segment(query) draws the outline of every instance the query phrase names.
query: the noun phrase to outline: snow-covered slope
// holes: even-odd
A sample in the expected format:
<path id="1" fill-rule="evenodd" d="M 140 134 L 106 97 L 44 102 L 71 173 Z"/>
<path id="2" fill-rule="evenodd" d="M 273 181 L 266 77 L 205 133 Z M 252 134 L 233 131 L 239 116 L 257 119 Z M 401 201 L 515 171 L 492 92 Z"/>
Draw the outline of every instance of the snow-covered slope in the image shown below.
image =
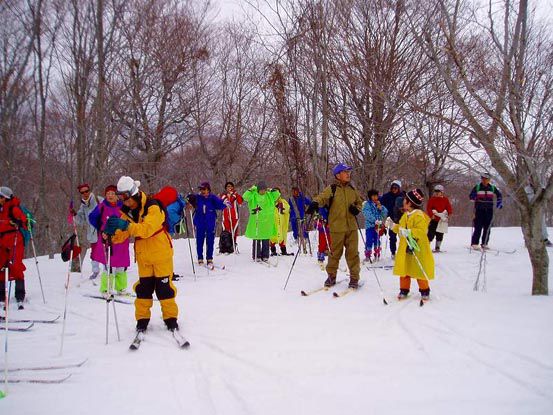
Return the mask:
<path id="1" fill-rule="evenodd" d="M 197 277 L 192 274 L 187 240 L 175 242 L 175 271 L 186 277 L 177 282 L 181 332 L 193 343 L 189 350 L 179 350 L 162 323 L 158 302 L 154 303 L 150 327 L 140 350 L 131 353 L 128 348 L 134 333 L 134 306 L 116 303 L 122 341 L 117 341 L 114 324 L 110 324 L 110 345 L 105 345 L 106 303 L 81 295 L 97 291 L 87 280 L 78 288 L 80 274 L 72 274 L 63 357 L 59 357 L 62 324 L 37 324 L 26 333 L 9 332 L 9 368 L 89 359 L 82 367 L 41 372 L 12 372 L 12 376 L 44 378 L 72 372 L 72 377 L 62 384 L 10 384 L 8 396 L 0 401 L 0 415 L 95 414 L 109 415 L 134 414 L 374 414 L 553 414 L 553 298 L 531 296 L 531 269 L 519 228 L 499 228 L 492 231 L 491 245 L 501 249 L 517 249 L 516 254 L 486 254 L 486 291 L 473 291 L 481 256 L 468 250 L 471 228 L 451 228 L 442 246 L 445 252 L 435 256 L 437 279 L 431 284 L 432 300 L 419 308 L 416 282 L 412 287 L 413 297 L 400 303 L 395 299 L 399 283 L 390 270 L 376 269 L 389 305 L 384 306 L 373 272 L 363 268 L 364 287 L 343 298 L 333 298 L 331 290 L 302 298 L 300 290 L 320 287 L 326 277 L 312 257 L 300 256 L 285 292 L 283 286 L 294 256 L 280 257 L 276 268 L 250 262 L 250 241 L 240 238 L 241 255 L 215 256 L 216 263 L 227 265 L 225 270 L 196 269 Z M 55 316 L 62 313 L 67 265 L 57 259 L 38 258 L 48 304 L 42 304 L 34 260 L 27 261 L 28 304 L 25 311 L 11 310 L 11 318 L 27 315 Z M 129 272 L 131 282 L 137 276 L 135 264 Z M 91 267 L 86 259 L 85 280 Z"/>

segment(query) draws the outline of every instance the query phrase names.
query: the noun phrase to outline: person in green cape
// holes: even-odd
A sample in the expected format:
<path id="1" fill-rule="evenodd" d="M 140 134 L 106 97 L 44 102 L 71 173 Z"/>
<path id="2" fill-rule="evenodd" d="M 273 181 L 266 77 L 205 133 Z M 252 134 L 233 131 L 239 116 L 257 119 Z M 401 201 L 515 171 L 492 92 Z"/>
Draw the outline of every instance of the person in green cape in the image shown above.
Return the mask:
<path id="1" fill-rule="evenodd" d="M 253 240 L 252 247 L 252 259 L 255 261 L 260 260 L 267 262 L 269 258 L 269 240 L 277 234 L 274 211 L 276 202 L 280 196 L 280 191 L 273 189 L 267 189 L 267 185 L 264 181 L 260 181 L 243 194 L 243 198 L 248 204 L 250 214 L 245 234 L 245 236 Z"/>

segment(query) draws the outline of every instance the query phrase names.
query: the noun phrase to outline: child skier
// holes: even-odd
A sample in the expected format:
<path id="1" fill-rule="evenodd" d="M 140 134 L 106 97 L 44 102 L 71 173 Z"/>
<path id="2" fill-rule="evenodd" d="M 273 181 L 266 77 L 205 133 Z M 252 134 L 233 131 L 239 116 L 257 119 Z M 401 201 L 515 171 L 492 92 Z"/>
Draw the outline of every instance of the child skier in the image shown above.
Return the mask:
<path id="1" fill-rule="evenodd" d="M 288 255 L 286 245 L 288 233 L 288 227 L 290 215 L 290 207 L 287 201 L 281 196 L 276 200 L 275 209 L 275 222 L 278 234 L 271 238 L 270 239 L 270 244 L 271 256 L 277 256 L 276 247 L 277 242 L 280 249 L 281 255 Z M 276 187 L 273 189 L 280 192 L 280 188 Z"/>
<path id="2" fill-rule="evenodd" d="M 106 235 L 102 233 L 106 225 L 107 221 L 110 217 L 121 217 L 121 209 L 124 203 L 118 199 L 117 193 L 117 187 L 114 185 L 110 185 L 105 188 L 105 199 L 99 203 L 89 215 L 89 223 L 97 229 L 98 233 L 103 236 L 99 240 L 104 243 L 92 244 L 91 259 L 104 265 L 106 270 L 102 273 L 101 277 L 100 292 L 109 295 L 108 290 L 108 275 L 114 275 L 114 288 L 120 294 L 125 294 L 127 286 L 127 276 L 126 269 L 130 266 L 129 243 L 129 238 L 118 244 L 109 244 Z M 111 248 L 110 257 L 110 263 L 107 265 L 106 250 Z"/>
<path id="3" fill-rule="evenodd" d="M 447 233 L 449 216 L 452 214 L 452 208 L 448 198 L 444 194 L 444 187 L 439 184 L 434 187 L 434 195 L 428 200 L 426 211 L 431 219 L 428 229 L 427 237 L 431 243 L 436 236 L 435 248 L 434 252 L 440 252 L 440 247 L 443 240 L 444 233 Z"/>
<path id="4" fill-rule="evenodd" d="M 326 256 L 330 255 L 330 246 L 331 242 L 330 233 L 330 229 L 328 223 L 328 209 L 325 207 L 321 207 L 318 211 L 317 223 L 318 237 L 318 250 L 317 255 L 318 263 L 322 270 L 325 271 L 324 261 Z"/>
<path id="5" fill-rule="evenodd" d="M 368 190 L 368 200 L 364 203 L 362 211 L 365 218 L 366 237 L 365 256 L 365 261 L 372 262 L 372 256 L 374 251 L 374 259 L 377 260 L 380 258 L 381 250 L 380 236 L 384 228 L 383 223 L 388 215 L 386 207 L 381 204 L 379 198 L 378 191 L 374 189 Z"/>
<path id="6" fill-rule="evenodd" d="M 406 298 L 410 290 L 411 278 L 417 279 L 422 301 L 428 301 L 430 292 L 429 280 L 434 279 L 434 259 L 432 255 L 430 244 L 427 237 L 427 230 L 430 219 L 422 209 L 424 197 L 421 189 L 415 189 L 408 192 L 403 201 L 403 208 L 405 212 L 397 225 L 389 217 L 386 221 L 386 225 L 399 235 L 400 240 L 394 267 L 393 274 L 400 276 L 400 291 L 398 295 L 399 300 Z"/>

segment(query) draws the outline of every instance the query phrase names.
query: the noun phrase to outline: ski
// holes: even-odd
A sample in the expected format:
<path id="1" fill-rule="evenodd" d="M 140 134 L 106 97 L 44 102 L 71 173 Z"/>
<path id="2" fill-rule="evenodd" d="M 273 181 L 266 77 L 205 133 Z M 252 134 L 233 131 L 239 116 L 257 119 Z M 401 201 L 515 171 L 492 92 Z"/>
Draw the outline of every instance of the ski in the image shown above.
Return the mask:
<path id="1" fill-rule="evenodd" d="M 11 319 L 10 317 L 9 322 L 12 323 L 39 323 L 50 324 L 54 323 L 62 317 L 58 314 L 56 317 L 49 319 Z M 0 322 L 4 322 L 5 321 L 5 317 L 4 316 L 0 316 Z"/>
<path id="2" fill-rule="evenodd" d="M 225 270 L 225 265 L 219 266 L 220 265 L 210 264 L 205 264 L 205 266 L 208 270 L 212 271 L 217 269 L 218 270 Z"/>
<path id="3" fill-rule="evenodd" d="M 393 269 L 394 265 L 375 265 L 369 266 L 365 265 L 365 268 L 370 269 Z"/>
<path id="4" fill-rule="evenodd" d="M 115 297 L 110 300 L 110 301 L 114 301 L 117 303 L 131 305 L 135 302 L 128 300 L 123 299 L 125 298 L 119 298 Z M 106 301 L 105 297 L 101 295 L 91 294 L 81 294 L 85 297 L 89 298 L 98 299 Z"/>
<path id="5" fill-rule="evenodd" d="M 484 248 L 486 249 L 478 248 L 473 248 L 469 246 L 469 247 L 466 248 L 472 251 L 483 253 L 482 252 L 498 254 L 502 253 L 505 254 L 513 254 L 517 252 L 517 249 L 508 250 L 491 248 Z"/>
<path id="6" fill-rule="evenodd" d="M 358 288 L 351 288 L 349 287 L 344 290 L 337 292 L 333 292 L 333 297 L 338 298 L 344 297 L 352 292 L 356 291 L 363 286 L 363 282 L 359 282 Z"/>
<path id="7" fill-rule="evenodd" d="M 334 286 L 332 286 L 328 287 L 323 285 L 323 286 L 313 290 L 309 291 L 302 290 L 301 293 L 302 296 L 309 296 L 316 293 L 324 291 L 328 291 L 335 286 L 347 280 L 348 279 L 340 279 L 342 280 L 338 280 Z"/>
<path id="8" fill-rule="evenodd" d="M 49 384 L 58 384 L 64 382 L 72 376 L 72 374 L 61 374 L 55 375 L 43 376 L 39 378 L 27 377 L 12 377 L 8 378 L 8 383 L 26 383 Z"/>
<path id="9" fill-rule="evenodd" d="M 31 371 L 43 371 L 63 369 L 73 368 L 80 367 L 88 361 L 88 357 L 79 361 L 67 363 L 54 364 L 42 366 L 34 366 L 24 367 L 12 368 L 8 368 L 8 372 Z"/>
<path id="10" fill-rule="evenodd" d="M 34 326 L 34 322 L 31 322 L 27 324 L 22 324 L 8 325 L 8 329 L 9 331 L 22 332 L 28 331 L 30 329 Z M 11 324 L 13 322 L 10 320 L 7 322 Z"/>
<path id="11" fill-rule="evenodd" d="M 129 347 L 130 350 L 138 350 L 141 344 L 141 343 L 144 339 L 144 332 L 142 331 L 137 331 L 137 332 L 134 339 Z"/>
<path id="12" fill-rule="evenodd" d="M 180 348 L 186 348 L 190 347 L 190 343 L 187 339 L 182 336 L 178 330 L 171 330 L 172 335 L 175 340 Z"/>

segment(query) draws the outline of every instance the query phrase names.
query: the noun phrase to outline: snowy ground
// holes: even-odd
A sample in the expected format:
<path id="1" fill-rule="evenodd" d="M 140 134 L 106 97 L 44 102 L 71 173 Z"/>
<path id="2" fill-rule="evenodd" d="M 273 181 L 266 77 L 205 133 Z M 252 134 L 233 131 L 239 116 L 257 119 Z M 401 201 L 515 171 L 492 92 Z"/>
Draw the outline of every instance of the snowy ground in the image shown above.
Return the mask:
<path id="1" fill-rule="evenodd" d="M 0 414 L 181 414 L 431 414 L 553 414 L 553 297 L 531 297 L 531 271 L 519 228 L 493 229 L 491 243 L 498 248 L 517 248 L 516 254 L 487 254 L 487 292 L 473 291 L 480 255 L 467 249 L 471 228 L 451 228 L 442 247 L 447 251 L 435 256 L 437 278 L 432 284 L 432 301 L 420 309 L 415 282 L 411 289 L 416 295 L 400 304 L 395 298 L 399 283 L 389 270 L 376 270 L 390 305 L 384 307 L 373 272 L 362 269 L 363 289 L 344 298 L 333 298 L 329 291 L 302 298 L 299 290 L 320 287 L 325 277 L 312 258 L 300 255 L 286 291 L 282 290 L 293 257 L 280 257 L 276 269 L 250 262 L 250 241 L 240 239 L 240 256 L 216 256 L 216 262 L 227 265 L 224 271 L 197 270 L 197 281 L 191 271 L 187 240 L 176 241 L 175 272 L 186 275 L 177 284 L 181 331 L 193 343 L 189 350 L 179 350 L 162 324 L 158 303 L 154 303 L 153 316 L 145 342 L 137 353 L 127 350 L 134 333 L 133 305 L 116 304 L 122 340 L 117 342 L 113 324 L 110 328 L 110 344 L 105 346 L 105 302 L 81 296 L 97 289 L 87 282 L 77 289 L 80 274 L 72 274 L 64 353 L 58 358 L 62 324 L 36 324 L 30 331 L 9 333 L 9 368 L 88 359 L 82 367 L 44 372 L 19 372 L 14 375 L 42 377 L 73 373 L 63 385 L 10 384 L 8 396 L 0 401 Z M 57 315 L 63 311 L 65 266 L 57 255 L 55 260 L 39 259 L 48 304 L 42 305 L 34 261 L 27 261 L 28 310 L 11 312 L 12 318 L 28 314 Z M 136 266 L 130 269 L 131 280 L 136 279 Z M 89 274 L 89 260 L 85 261 L 85 276 Z"/>

